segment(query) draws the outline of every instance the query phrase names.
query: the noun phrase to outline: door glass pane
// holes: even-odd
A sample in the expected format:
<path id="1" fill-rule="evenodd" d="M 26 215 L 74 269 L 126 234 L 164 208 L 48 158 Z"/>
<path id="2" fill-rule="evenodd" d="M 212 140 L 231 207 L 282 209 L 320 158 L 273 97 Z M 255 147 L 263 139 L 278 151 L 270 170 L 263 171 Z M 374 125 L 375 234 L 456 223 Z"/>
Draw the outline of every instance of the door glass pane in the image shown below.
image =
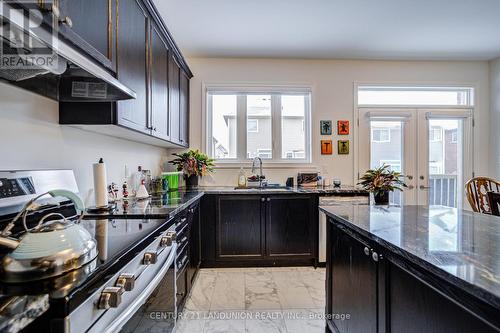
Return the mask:
<path id="1" fill-rule="evenodd" d="M 247 157 L 252 158 L 259 157 L 263 159 L 272 159 L 272 128 L 271 105 L 271 95 L 247 95 Z"/>
<path id="2" fill-rule="evenodd" d="M 430 119 L 429 125 L 429 205 L 440 205 L 452 207 L 457 207 L 459 201 L 461 197 L 461 187 L 457 186 L 461 178 L 463 162 L 462 158 L 463 138 L 463 124 L 461 119 Z"/>
<path id="3" fill-rule="evenodd" d="M 401 121 L 370 121 L 371 131 L 371 141 L 370 168 L 377 168 L 385 164 L 390 165 L 390 169 L 401 173 L 403 169 L 403 140 L 402 135 L 403 125 Z M 395 191 L 390 193 L 390 204 L 402 205 L 402 196 L 400 191 Z"/>
<path id="4" fill-rule="evenodd" d="M 237 137 L 236 133 L 237 127 L 237 121 L 236 117 L 237 111 L 237 95 L 212 95 L 212 156 L 216 159 L 236 158 L 236 143 Z"/>
<path id="5" fill-rule="evenodd" d="M 281 104 L 282 108 L 281 115 L 282 148 L 282 159 L 304 159 L 305 157 L 305 96 L 281 95 Z"/>

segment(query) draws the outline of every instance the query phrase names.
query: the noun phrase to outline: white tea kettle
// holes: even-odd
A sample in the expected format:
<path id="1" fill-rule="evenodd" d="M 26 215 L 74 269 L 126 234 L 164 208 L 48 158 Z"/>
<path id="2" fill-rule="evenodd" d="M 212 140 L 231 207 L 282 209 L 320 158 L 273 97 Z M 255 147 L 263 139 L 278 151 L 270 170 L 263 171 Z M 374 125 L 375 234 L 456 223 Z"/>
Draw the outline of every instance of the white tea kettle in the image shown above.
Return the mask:
<path id="1" fill-rule="evenodd" d="M 14 250 L 7 254 L 2 260 L 0 268 L 0 279 L 5 282 L 24 282 L 43 279 L 59 275 L 82 266 L 96 258 L 97 254 L 96 240 L 78 223 L 83 216 L 85 210 L 83 202 L 75 193 L 65 190 L 53 190 L 38 196 L 27 203 L 23 209 L 9 224 L 0 235 L 0 245 Z M 36 227 L 29 229 L 26 224 L 27 213 L 41 208 L 35 201 L 46 194 L 56 197 L 66 197 L 72 201 L 76 210 L 80 212 L 77 222 L 68 221 L 61 213 L 50 213 L 41 219 Z M 13 226 L 21 217 L 25 231 L 19 239 L 8 237 Z M 44 223 L 46 219 L 55 216 L 59 216 L 62 218 Z"/>

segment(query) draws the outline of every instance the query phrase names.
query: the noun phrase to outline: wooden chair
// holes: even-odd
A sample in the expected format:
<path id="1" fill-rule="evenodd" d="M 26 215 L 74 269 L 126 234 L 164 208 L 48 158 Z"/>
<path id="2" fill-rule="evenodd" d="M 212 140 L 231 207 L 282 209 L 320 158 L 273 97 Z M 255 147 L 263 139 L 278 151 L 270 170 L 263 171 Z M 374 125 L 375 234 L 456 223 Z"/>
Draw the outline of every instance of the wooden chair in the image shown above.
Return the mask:
<path id="1" fill-rule="evenodd" d="M 500 193 L 500 182 L 490 178 L 484 177 L 475 177 L 468 181 L 465 186 L 467 198 L 473 210 L 476 212 L 491 214 L 491 209 L 489 203 L 488 196 L 488 192 Z"/>
<path id="2" fill-rule="evenodd" d="M 489 205 L 491 210 L 491 214 L 493 215 L 500 216 L 500 193 L 496 193 L 491 191 L 489 192 L 488 193 Z"/>

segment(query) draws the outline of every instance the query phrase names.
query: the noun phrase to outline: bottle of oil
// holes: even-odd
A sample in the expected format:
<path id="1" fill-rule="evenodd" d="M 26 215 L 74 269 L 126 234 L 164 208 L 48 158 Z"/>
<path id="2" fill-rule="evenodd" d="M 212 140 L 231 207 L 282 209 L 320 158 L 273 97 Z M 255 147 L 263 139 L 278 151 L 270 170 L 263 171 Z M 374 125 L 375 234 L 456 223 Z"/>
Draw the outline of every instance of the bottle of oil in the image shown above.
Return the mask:
<path id="1" fill-rule="evenodd" d="M 239 172 L 238 179 L 238 187 L 246 187 L 247 185 L 247 180 L 246 175 L 244 171 L 243 167 L 241 167 Z"/>

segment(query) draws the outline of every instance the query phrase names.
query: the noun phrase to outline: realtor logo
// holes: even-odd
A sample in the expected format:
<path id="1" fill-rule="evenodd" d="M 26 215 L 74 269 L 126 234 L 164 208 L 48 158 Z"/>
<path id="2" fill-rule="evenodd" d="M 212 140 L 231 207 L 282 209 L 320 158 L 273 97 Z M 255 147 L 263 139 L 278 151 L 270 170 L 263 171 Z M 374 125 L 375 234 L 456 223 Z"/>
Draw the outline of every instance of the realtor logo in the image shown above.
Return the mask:
<path id="1" fill-rule="evenodd" d="M 57 7 L 52 1 L 39 1 L 35 0 L 25 1 L 20 1 L 2 0 L 0 6 L 0 34 L 2 38 L 2 42 L 0 46 L 0 69 L 5 75 L 7 70 L 32 70 L 34 75 L 42 74 L 45 72 L 60 72 L 61 70 L 57 54 L 53 51 L 57 46 L 58 23 L 59 11 Z M 10 78 L 15 81 L 30 78 L 27 72 L 22 75 L 14 75 Z M 46 25 L 42 29 L 42 24 Z"/>

